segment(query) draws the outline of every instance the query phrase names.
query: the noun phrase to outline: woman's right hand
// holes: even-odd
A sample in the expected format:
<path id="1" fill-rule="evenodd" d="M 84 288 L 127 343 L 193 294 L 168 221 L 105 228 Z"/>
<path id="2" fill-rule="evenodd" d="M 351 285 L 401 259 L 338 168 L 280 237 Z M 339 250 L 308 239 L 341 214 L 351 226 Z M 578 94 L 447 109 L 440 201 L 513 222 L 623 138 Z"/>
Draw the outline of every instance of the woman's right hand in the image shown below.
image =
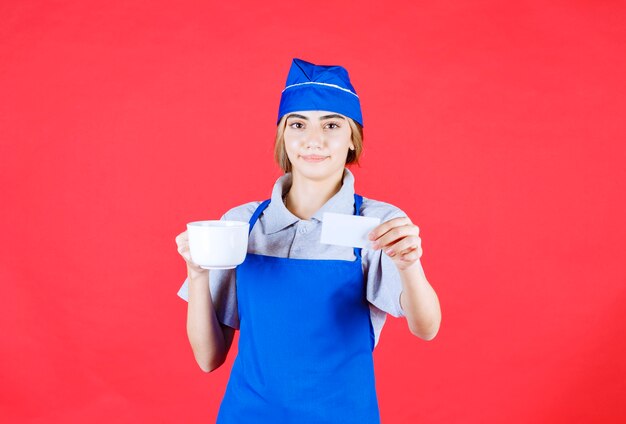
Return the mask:
<path id="1" fill-rule="evenodd" d="M 193 262 L 191 258 L 189 246 L 188 231 L 184 231 L 184 232 L 176 236 L 175 240 L 177 244 L 177 249 L 178 253 L 182 256 L 186 263 L 188 268 L 189 277 L 191 278 L 202 275 L 203 276 L 208 274 L 208 270 L 202 268 Z"/>

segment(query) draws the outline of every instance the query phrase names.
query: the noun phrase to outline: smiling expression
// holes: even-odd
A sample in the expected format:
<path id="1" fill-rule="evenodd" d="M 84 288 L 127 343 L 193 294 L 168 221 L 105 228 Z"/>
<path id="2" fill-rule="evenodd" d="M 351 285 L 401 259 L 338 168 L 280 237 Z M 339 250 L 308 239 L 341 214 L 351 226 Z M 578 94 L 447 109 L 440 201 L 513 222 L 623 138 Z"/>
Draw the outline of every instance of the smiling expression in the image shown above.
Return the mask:
<path id="1" fill-rule="evenodd" d="M 300 111 L 288 114 L 284 133 L 285 149 L 294 172 L 298 172 L 315 179 L 321 178 L 343 171 L 349 149 L 355 149 L 352 140 L 352 131 L 345 116 L 337 113 L 325 111 Z"/>

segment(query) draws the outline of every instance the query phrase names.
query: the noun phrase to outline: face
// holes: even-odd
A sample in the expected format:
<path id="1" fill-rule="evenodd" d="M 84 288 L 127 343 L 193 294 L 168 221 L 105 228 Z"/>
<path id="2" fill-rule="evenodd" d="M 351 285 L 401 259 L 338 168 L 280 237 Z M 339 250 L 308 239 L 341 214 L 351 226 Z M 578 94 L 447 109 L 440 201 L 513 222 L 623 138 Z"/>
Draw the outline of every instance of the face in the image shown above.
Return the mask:
<path id="1" fill-rule="evenodd" d="M 285 148 L 292 167 L 292 172 L 299 173 L 309 178 L 319 180 L 337 174 L 342 174 L 346 163 L 346 159 L 349 149 L 355 149 L 351 138 L 352 132 L 347 119 L 344 115 L 326 111 L 300 111 L 287 114 L 286 128 L 284 134 Z"/>

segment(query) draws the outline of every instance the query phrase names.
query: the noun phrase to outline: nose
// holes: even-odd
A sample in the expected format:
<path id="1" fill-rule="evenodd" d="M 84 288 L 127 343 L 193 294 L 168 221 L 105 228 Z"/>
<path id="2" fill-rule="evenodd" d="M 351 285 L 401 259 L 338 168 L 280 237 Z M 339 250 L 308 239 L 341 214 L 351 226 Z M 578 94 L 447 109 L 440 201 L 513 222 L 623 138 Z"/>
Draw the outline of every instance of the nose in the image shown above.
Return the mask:
<path id="1" fill-rule="evenodd" d="M 322 131 L 317 129 L 313 129 L 308 136 L 305 143 L 307 149 L 320 149 L 324 142 L 324 136 Z"/>

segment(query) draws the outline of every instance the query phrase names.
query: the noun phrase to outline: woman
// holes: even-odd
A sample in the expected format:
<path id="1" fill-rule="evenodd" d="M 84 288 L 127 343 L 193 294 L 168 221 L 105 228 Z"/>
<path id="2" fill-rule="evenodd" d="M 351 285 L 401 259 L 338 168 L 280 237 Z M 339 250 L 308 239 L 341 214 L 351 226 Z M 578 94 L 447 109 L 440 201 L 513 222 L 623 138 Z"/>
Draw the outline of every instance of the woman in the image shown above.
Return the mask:
<path id="1" fill-rule="evenodd" d="M 406 317 L 411 334 L 430 341 L 439 329 L 441 314 L 437 296 L 426 279 L 419 260 L 422 254 L 419 230 L 400 209 L 386 203 L 362 197 L 354 193 L 354 177 L 345 165 L 357 162 L 362 149 L 362 119 L 359 99 L 344 68 L 337 66 L 321 66 L 294 58 L 281 99 L 274 156 L 286 174 L 277 180 L 270 199 L 263 202 L 251 202 L 232 209 L 221 218 L 251 222 L 247 259 L 235 270 L 213 270 L 209 273 L 191 261 L 186 231 L 176 237 L 178 251 L 186 261 L 188 276 L 178 294 L 188 301 L 187 332 L 197 362 L 205 372 L 213 371 L 224 362 L 232 342 L 235 329 L 240 329 L 238 352 L 218 416 L 218 423 L 379 423 L 372 354 L 387 314 Z M 323 212 L 331 212 L 379 217 L 382 223 L 370 233 L 371 247 L 366 249 L 320 244 Z"/>

